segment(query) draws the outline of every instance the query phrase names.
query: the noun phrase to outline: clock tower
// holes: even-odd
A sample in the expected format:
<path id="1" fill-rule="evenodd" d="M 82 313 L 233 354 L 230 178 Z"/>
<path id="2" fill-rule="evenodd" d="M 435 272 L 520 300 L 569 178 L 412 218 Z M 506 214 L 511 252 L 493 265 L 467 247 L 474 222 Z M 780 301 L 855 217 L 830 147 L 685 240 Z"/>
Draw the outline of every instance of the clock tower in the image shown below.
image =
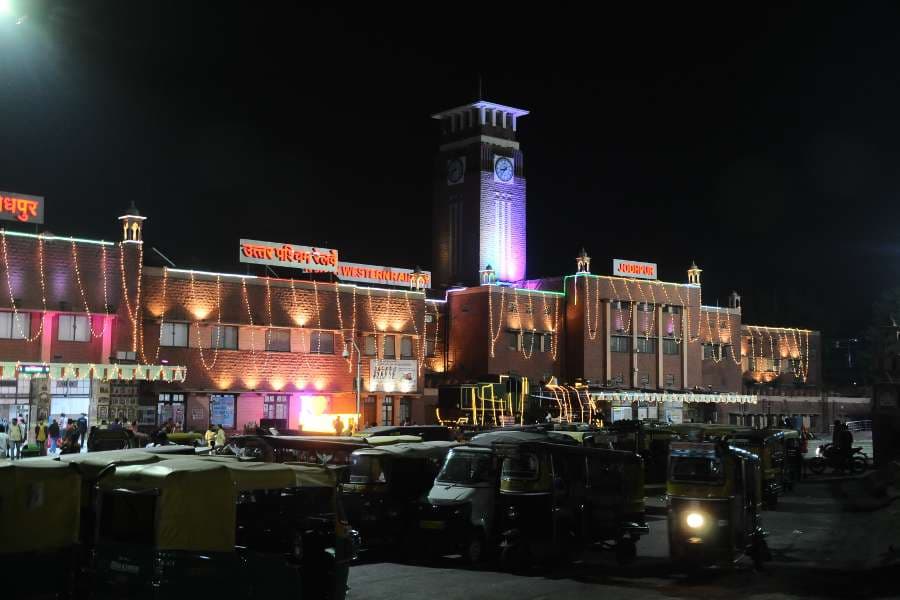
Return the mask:
<path id="1" fill-rule="evenodd" d="M 441 143 L 435 164 L 433 221 L 434 281 L 436 286 L 479 285 L 479 273 L 490 267 L 500 282 L 513 282 L 525 279 L 526 247 L 526 188 L 523 157 L 516 135 L 518 118 L 527 115 L 528 111 L 485 101 L 480 101 L 443 111 L 432 116 L 441 123 Z"/>

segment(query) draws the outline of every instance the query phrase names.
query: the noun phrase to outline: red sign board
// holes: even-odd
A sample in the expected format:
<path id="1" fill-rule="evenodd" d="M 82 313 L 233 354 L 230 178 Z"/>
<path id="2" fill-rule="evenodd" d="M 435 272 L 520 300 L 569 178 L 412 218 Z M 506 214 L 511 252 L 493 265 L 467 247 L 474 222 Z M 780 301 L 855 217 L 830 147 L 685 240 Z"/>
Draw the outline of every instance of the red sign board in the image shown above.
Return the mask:
<path id="1" fill-rule="evenodd" d="M 0 219 L 25 223 L 31 223 L 42 224 L 44 221 L 44 198 L 39 196 L 35 196 L 24 194 L 0 191 Z"/>

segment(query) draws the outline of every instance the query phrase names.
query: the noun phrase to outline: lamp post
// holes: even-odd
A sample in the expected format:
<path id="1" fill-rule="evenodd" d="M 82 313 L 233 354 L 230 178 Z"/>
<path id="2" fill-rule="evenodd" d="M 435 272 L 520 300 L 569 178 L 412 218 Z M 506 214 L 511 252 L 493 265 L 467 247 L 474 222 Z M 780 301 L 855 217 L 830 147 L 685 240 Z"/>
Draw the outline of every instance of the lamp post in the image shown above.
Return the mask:
<path id="1" fill-rule="evenodd" d="M 355 339 L 351 338 L 349 341 L 356 353 L 356 425 L 356 429 L 357 431 L 361 430 L 359 422 L 360 418 L 360 396 L 361 374 L 361 354 Z M 347 342 L 345 339 L 344 349 L 342 355 L 345 359 L 349 358 L 350 354 L 347 347 Z"/>

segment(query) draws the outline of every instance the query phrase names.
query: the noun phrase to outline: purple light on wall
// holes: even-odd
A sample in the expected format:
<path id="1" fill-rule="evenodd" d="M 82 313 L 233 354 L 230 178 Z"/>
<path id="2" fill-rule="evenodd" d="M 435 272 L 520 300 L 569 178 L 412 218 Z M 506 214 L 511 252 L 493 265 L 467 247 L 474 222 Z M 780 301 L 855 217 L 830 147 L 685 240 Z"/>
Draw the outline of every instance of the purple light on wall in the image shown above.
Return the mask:
<path id="1" fill-rule="evenodd" d="M 668 335 L 673 336 L 675 328 L 674 323 L 674 317 L 670 315 L 668 320 L 667 327 L 667 331 Z"/>

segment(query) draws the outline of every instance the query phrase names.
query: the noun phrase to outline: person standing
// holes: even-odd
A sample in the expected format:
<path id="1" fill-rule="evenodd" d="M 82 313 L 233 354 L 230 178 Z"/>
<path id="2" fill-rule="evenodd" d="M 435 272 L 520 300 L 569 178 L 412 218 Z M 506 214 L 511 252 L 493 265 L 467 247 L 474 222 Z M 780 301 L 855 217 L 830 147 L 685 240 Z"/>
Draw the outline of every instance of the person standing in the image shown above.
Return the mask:
<path id="1" fill-rule="evenodd" d="M 50 441 L 50 454 L 56 454 L 59 446 L 60 430 L 59 424 L 56 419 L 52 419 L 47 431 Z"/>
<path id="2" fill-rule="evenodd" d="M 87 433 L 88 429 L 87 416 L 85 413 L 81 413 L 81 415 L 77 421 L 77 427 L 79 438 L 79 445 L 83 446 L 86 442 Z"/>
<path id="3" fill-rule="evenodd" d="M 216 432 L 215 439 L 215 444 L 216 448 L 221 448 L 225 446 L 226 442 L 226 435 L 223 426 L 219 424 Z"/>
<path id="4" fill-rule="evenodd" d="M 8 435 L 6 432 L 6 427 L 0 423 L 0 459 L 4 459 L 8 457 L 7 456 L 9 446 L 8 441 Z"/>
<path id="5" fill-rule="evenodd" d="M 343 422 L 339 414 L 333 421 L 333 426 L 335 430 L 337 436 L 341 436 L 343 432 L 344 426 Z"/>
<path id="6" fill-rule="evenodd" d="M 210 423 L 204 437 L 208 447 L 213 448 L 215 445 L 216 432 L 215 427 Z"/>
<path id="7" fill-rule="evenodd" d="M 47 456 L 47 427 L 43 418 L 40 418 L 38 423 L 35 427 L 35 438 L 40 450 L 40 456 Z"/>
<path id="8" fill-rule="evenodd" d="M 9 438 L 10 449 L 9 449 L 11 461 L 19 459 L 24 438 L 23 430 L 17 418 L 13 418 L 10 425 Z"/>

